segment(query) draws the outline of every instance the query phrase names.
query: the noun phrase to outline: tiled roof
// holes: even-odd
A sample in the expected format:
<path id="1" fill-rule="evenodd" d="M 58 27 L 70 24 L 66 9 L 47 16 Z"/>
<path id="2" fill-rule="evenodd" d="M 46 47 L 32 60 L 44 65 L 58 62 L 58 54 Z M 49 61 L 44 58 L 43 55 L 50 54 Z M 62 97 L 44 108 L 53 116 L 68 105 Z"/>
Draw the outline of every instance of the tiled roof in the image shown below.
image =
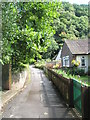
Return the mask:
<path id="1" fill-rule="evenodd" d="M 90 46 L 90 45 L 88 45 L 89 41 L 88 43 L 88 39 L 84 40 L 65 40 L 65 42 L 70 50 L 72 54 L 88 54 L 90 52 L 90 48 L 88 46 Z"/>

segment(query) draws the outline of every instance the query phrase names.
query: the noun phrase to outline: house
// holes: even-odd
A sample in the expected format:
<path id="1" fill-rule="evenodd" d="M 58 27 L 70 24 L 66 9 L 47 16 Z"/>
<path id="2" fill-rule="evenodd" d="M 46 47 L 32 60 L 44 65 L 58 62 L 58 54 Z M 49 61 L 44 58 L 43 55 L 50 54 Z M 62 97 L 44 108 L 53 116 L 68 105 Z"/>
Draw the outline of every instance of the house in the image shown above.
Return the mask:
<path id="1" fill-rule="evenodd" d="M 63 45 L 61 55 L 62 67 L 72 67 L 72 62 L 71 64 L 72 60 L 75 60 L 80 62 L 80 63 L 78 67 L 85 70 L 85 72 L 88 72 L 88 68 L 90 65 L 90 50 L 89 49 L 90 47 L 88 47 L 90 43 L 89 44 L 88 40 L 65 40 L 64 44 Z"/>

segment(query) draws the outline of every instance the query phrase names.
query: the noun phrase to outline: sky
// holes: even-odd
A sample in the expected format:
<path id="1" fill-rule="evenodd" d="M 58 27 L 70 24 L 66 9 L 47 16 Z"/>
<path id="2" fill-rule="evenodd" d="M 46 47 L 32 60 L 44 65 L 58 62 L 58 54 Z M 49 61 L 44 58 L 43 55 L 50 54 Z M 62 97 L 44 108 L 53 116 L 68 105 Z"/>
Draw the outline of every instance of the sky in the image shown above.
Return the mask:
<path id="1" fill-rule="evenodd" d="M 69 2 L 73 4 L 73 3 L 80 4 L 88 4 L 88 3 L 90 0 L 60 0 L 63 1 Z"/>

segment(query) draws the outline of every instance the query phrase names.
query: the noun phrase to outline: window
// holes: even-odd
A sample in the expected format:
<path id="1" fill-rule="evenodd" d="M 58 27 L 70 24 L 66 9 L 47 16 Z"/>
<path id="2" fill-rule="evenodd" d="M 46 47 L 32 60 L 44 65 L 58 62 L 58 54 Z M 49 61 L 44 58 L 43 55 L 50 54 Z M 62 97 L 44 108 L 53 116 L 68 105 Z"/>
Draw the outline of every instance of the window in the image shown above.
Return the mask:
<path id="1" fill-rule="evenodd" d="M 66 56 L 65 59 L 65 66 L 69 67 L 69 56 Z"/>
<path id="2" fill-rule="evenodd" d="M 82 57 L 81 60 L 81 66 L 85 66 L 85 57 Z"/>
<path id="3" fill-rule="evenodd" d="M 69 67 L 69 56 L 65 56 L 64 58 L 63 56 L 63 66 Z"/>

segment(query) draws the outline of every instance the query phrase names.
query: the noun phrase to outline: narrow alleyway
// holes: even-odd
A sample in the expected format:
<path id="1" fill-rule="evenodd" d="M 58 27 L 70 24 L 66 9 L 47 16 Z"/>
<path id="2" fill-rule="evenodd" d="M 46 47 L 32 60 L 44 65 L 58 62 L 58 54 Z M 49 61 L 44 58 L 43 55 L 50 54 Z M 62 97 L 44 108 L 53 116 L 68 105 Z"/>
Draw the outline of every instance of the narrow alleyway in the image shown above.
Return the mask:
<path id="1" fill-rule="evenodd" d="M 56 88 L 52 83 L 52 82 L 48 80 L 48 78 L 44 75 L 43 71 L 35 68 L 31 66 L 30 65 L 31 73 L 31 81 L 29 85 L 18 95 L 5 107 L 4 112 L 2 116 L 4 117 L 2 118 L 71 118 L 76 117 L 76 116 L 72 110 L 66 106 L 64 101 L 60 95 L 58 90 Z"/>

